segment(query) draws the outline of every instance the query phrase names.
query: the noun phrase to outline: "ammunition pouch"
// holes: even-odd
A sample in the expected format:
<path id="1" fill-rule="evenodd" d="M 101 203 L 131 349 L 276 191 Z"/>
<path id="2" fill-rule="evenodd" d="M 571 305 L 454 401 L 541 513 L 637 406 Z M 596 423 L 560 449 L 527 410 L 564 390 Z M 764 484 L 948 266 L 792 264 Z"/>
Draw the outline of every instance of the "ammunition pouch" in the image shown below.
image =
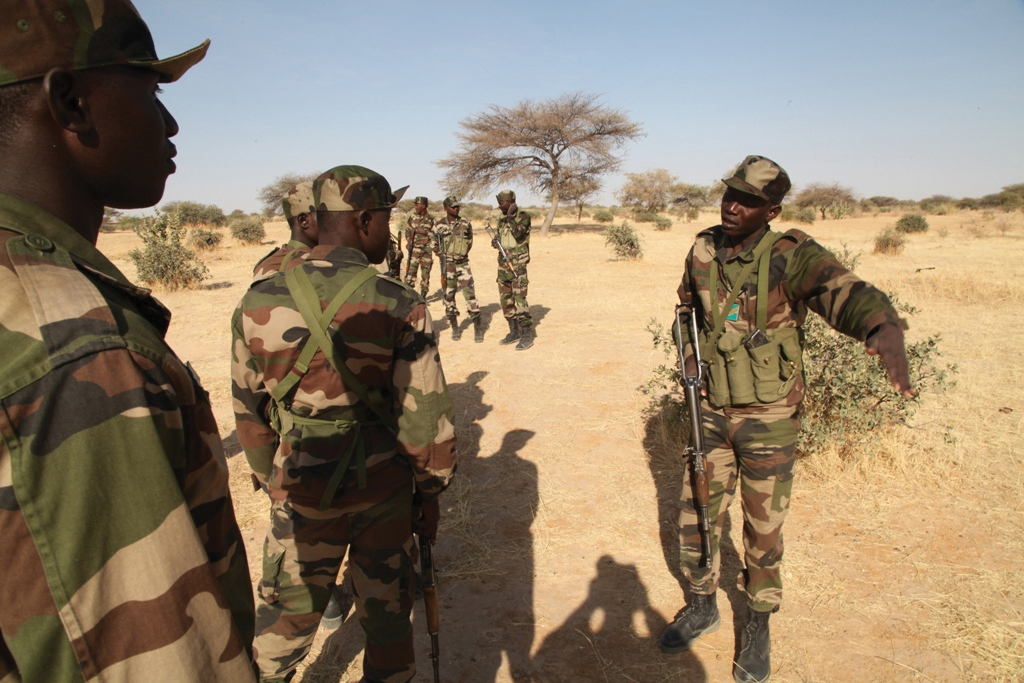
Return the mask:
<path id="1" fill-rule="evenodd" d="M 469 252 L 469 243 L 465 236 L 450 236 L 445 242 L 444 250 L 447 255 L 456 258 L 462 258 L 467 256 Z"/>
<path id="2" fill-rule="evenodd" d="M 802 347 L 799 329 L 794 327 L 767 330 L 768 343 L 750 349 L 743 343 L 746 335 L 739 333 L 722 333 L 712 349 L 706 334 L 701 334 L 702 357 L 709 360 L 708 399 L 713 406 L 764 404 L 771 403 L 787 396 L 802 373 Z"/>

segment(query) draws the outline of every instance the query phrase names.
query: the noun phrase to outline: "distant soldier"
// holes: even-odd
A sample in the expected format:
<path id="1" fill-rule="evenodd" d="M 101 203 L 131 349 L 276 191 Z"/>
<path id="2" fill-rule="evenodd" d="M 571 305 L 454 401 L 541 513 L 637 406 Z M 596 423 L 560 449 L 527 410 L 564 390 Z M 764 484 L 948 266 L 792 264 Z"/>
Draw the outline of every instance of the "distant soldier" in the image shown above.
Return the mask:
<path id="1" fill-rule="evenodd" d="M 264 681 L 288 681 L 308 652 L 347 553 L 355 589 L 357 614 L 367 640 L 362 673 L 366 681 L 409 681 L 415 674 L 411 617 L 413 598 L 412 531 L 434 540 L 440 514 L 437 496 L 447 487 L 455 467 L 454 407 L 447 390 L 426 304 L 413 290 L 378 273 L 372 265 L 383 262 L 387 251 L 390 213 L 405 188 L 393 193 L 385 177 L 361 166 L 338 166 L 321 175 L 312 185 L 320 240 L 304 259 L 291 258 L 282 271 L 251 285 L 232 318 L 232 379 L 237 431 L 257 484 L 271 495 L 271 522 L 265 543 L 256 622 L 255 657 Z"/>
<path id="2" fill-rule="evenodd" d="M 294 185 L 282 199 L 282 208 L 284 216 L 291 231 L 291 239 L 286 244 L 282 245 L 263 258 L 254 268 L 254 280 L 264 279 L 283 269 L 284 264 L 299 253 L 305 253 L 318 244 L 319 235 L 313 203 L 312 182 L 308 181 Z"/>
<path id="3" fill-rule="evenodd" d="M 473 277 L 468 258 L 468 254 L 472 247 L 473 238 L 472 225 L 468 220 L 459 216 L 461 204 L 456 196 L 448 196 L 443 200 L 446 216 L 435 224 L 435 230 L 440 239 L 441 246 L 446 260 L 446 288 L 444 294 L 447 316 L 452 328 L 452 340 L 461 339 L 461 332 L 458 325 L 458 310 L 455 299 L 458 290 L 461 290 L 467 303 L 468 316 L 474 325 L 475 342 L 483 342 L 483 330 L 480 317 L 479 305 L 476 298 Z"/>
<path id="4" fill-rule="evenodd" d="M 389 230 L 389 245 L 386 257 L 386 261 L 388 268 L 387 274 L 390 278 L 401 280 L 401 261 L 403 260 L 402 245 L 402 235 L 401 231 L 395 232 Z"/>
<path id="5" fill-rule="evenodd" d="M 507 262 L 499 249 L 497 276 L 500 304 L 504 316 L 508 322 L 510 331 L 499 343 L 505 345 L 518 341 L 516 350 L 527 350 L 534 344 L 535 334 L 527 300 L 528 281 L 527 266 L 530 261 L 529 245 L 531 224 L 530 215 L 517 207 L 515 192 L 506 189 L 497 195 L 498 206 L 503 216 L 498 220 L 496 237 L 491 242 L 496 250 L 500 244 L 511 263 Z"/>
<path id="6" fill-rule="evenodd" d="M 886 295 L 844 268 L 832 254 L 800 230 L 774 233 L 768 223 L 781 213 L 781 202 L 791 186 L 788 174 L 771 159 L 750 155 L 724 180 L 726 190 L 721 202 L 721 225 L 700 232 L 687 257 L 678 296 L 683 305 L 692 306 L 698 321 L 702 359 L 710 363 L 702 408 L 710 502 L 712 558 L 703 558 L 697 514 L 692 497 L 685 495 L 680 510 L 681 563 L 693 598 L 661 635 L 659 647 L 670 654 L 687 650 L 695 639 L 718 628 L 721 621 L 715 598 L 720 579 L 719 522 L 737 490 L 742 500 L 745 569 L 743 575 L 749 613 L 734 666 L 734 679 L 740 683 L 763 683 L 771 677 L 769 616 L 778 610 L 782 600 L 782 527 L 791 497 L 800 406 L 805 394 L 802 359 L 802 327 L 809 309 L 821 315 L 832 327 L 865 343 L 867 353 L 880 356 L 896 389 L 912 397 L 903 338 L 904 325 Z M 688 467 L 682 491 L 693 491 L 692 470 Z M 687 356 L 687 375 L 694 376 L 696 367 L 692 353 Z"/>
<path id="7" fill-rule="evenodd" d="M 209 42 L 168 59 L 158 59 L 149 29 L 128 0 L 6 0 L 0 8 L 0 440 L 0 681 L 253 681 L 250 653 L 253 625 L 253 598 L 245 549 L 231 503 L 227 463 L 210 403 L 194 372 L 165 343 L 171 313 L 145 289 L 134 285 L 95 246 L 105 208 L 149 208 L 161 199 L 168 175 L 175 171 L 177 123 L 159 99 L 159 85 L 175 81 L 205 56 Z"/>
<path id="8" fill-rule="evenodd" d="M 407 266 L 406 284 L 415 289 L 418 270 L 420 279 L 420 293 L 425 299 L 428 295 L 430 274 L 433 262 L 434 238 L 433 230 L 434 220 L 427 212 L 428 200 L 425 196 L 419 196 L 414 199 L 414 211 L 407 219 L 406 237 L 410 252 L 410 260 Z"/>

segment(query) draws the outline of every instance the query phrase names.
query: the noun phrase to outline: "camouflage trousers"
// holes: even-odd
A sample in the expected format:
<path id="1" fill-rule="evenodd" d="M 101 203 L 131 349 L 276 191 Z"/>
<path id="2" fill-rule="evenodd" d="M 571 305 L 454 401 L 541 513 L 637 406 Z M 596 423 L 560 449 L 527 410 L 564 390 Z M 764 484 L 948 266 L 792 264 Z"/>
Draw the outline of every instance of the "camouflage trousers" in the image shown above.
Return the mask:
<path id="1" fill-rule="evenodd" d="M 756 611 L 770 611 L 781 603 L 782 589 L 780 566 L 783 553 L 782 525 L 789 508 L 794 468 L 796 439 L 799 428 L 798 406 L 783 406 L 781 401 L 770 405 L 739 408 L 712 409 L 705 399 L 703 403 L 704 432 L 710 500 L 709 511 L 712 534 L 712 562 L 710 567 L 701 567 L 701 541 L 695 505 L 691 465 L 686 468 L 679 521 L 682 570 L 694 593 L 713 594 L 719 585 L 721 570 L 719 543 L 726 512 L 739 484 L 743 518 L 744 571 L 739 585 L 747 592 L 749 606 Z"/>
<path id="2" fill-rule="evenodd" d="M 401 263 L 404 255 L 400 252 L 389 249 L 386 259 L 388 269 L 387 274 L 389 278 L 400 280 L 401 278 Z"/>
<path id="3" fill-rule="evenodd" d="M 285 501 L 273 501 L 271 509 L 271 526 L 264 545 L 263 576 L 258 589 L 254 654 L 263 681 L 290 681 L 296 668 L 308 653 L 333 590 L 347 550 L 349 555 L 349 571 L 354 585 L 356 615 L 366 635 L 363 671 L 366 681 L 409 682 L 415 674 L 411 613 L 413 606 L 413 544 L 411 527 L 412 489 L 404 487 L 388 499 L 358 512 L 343 513 L 335 510 L 298 512 Z"/>
<path id="4" fill-rule="evenodd" d="M 479 304 L 476 298 L 473 276 L 468 259 L 457 262 L 449 257 L 447 261 L 446 276 L 446 288 L 444 293 L 446 316 L 458 316 L 458 309 L 456 303 L 456 293 L 461 290 L 466 301 L 468 313 L 470 320 L 474 320 L 480 316 Z"/>
<path id="5" fill-rule="evenodd" d="M 522 276 L 517 279 L 512 271 L 503 266 L 499 265 L 497 279 L 500 306 L 506 319 L 514 319 L 522 326 L 530 326 L 532 322 L 527 301 L 528 281 L 526 266 L 521 265 L 517 266 L 517 270 Z"/>
<path id="6" fill-rule="evenodd" d="M 415 288 L 418 271 L 420 279 L 420 293 L 425 299 L 429 292 L 429 285 L 430 275 L 433 263 L 433 255 L 429 246 L 422 248 L 413 247 L 411 258 L 408 267 L 405 283 L 409 286 Z"/>

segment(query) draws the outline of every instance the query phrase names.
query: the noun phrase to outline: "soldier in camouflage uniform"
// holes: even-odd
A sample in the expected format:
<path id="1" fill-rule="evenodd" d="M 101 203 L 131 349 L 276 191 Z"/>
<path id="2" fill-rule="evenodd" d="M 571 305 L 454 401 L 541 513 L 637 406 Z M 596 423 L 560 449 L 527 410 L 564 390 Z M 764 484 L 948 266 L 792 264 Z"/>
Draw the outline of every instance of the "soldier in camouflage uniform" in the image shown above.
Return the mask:
<path id="1" fill-rule="evenodd" d="M 527 300 L 528 281 L 527 266 L 530 260 L 529 246 L 531 222 L 529 214 L 517 208 L 515 192 L 503 189 L 496 197 L 502 215 L 497 224 L 497 235 L 492 241 L 492 246 L 497 250 L 500 243 L 512 263 L 506 262 L 499 249 L 497 279 L 501 309 L 509 325 L 510 331 L 499 343 L 504 345 L 519 341 L 515 350 L 526 350 L 534 344 L 535 334 Z"/>
<path id="2" fill-rule="evenodd" d="M 395 279 L 401 280 L 401 271 L 400 267 L 403 256 L 401 242 L 401 232 L 396 233 L 392 232 L 389 237 L 389 245 L 386 257 L 386 262 L 388 267 L 387 276 Z"/>
<path id="3" fill-rule="evenodd" d="M 231 504 L 226 460 L 207 396 L 195 376 L 164 342 L 170 313 L 144 289 L 135 287 L 95 246 L 105 207 L 142 208 L 159 202 L 172 164 L 177 124 L 156 96 L 158 83 L 173 82 L 205 55 L 209 42 L 175 57 L 158 61 L 148 28 L 127 0 L 11 0 L 0 7 L 0 319 L 0 561 L 0 681 L 252 681 L 253 602 L 245 550 Z"/>
<path id="4" fill-rule="evenodd" d="M 319 235 L 315 212 L 313 206 L 312 181 L 306 181 L 293 186 L 282 199 L 282 211 L 291 231 L 291 239 L 260 260 L 254 268 L 254 280 L 264 279 L 281 270 L 283 264 L 300 253 L 305 253 L 318 244 Z"/>
<path id="5" fill-rule="evenodd" d="M 410 250 L 410 259 L 408 263 L 405 282 L 411 287 L 415 287 L 418 270 L 420 279 L 420 293 L 425 299 L 428 295 L 430 274 L 433 262 L 432 254 L 435 249 L 433 228 L 435 219 L 427 213 L 428 201 L 425 196 L 417 196 L 414 201 L 414 212 L 407 218 L 406 240 Z"/>
<path id="6" fill-rule="evenodd" d="M 377 273 L 370 264 L 382 262 L 386 254 L 391 210 L 405 189 L 393 193 L 385 178 L 361 166 L 338 166 L 313 182 L 320 241 L 304 258 L 289 260 L 284 271 L 252 285 L 234 313 L 232 372 L 237 431 L 257 484 L 271 496 L 271 525 L 265 545 L 256 624 L 255 656 L 264 681 L 290 680 L 308 650 L 347 551 L 357 596 L 356 613 L 367 639 L 363 673 L 367 681 L 409 681 L 415 672 L 410 618 L 413 598 L 412 531 L 434 538 L 439 515 L 438 498 L 455 470 L 454 408 L 446 386 L 426 304 L 411 288 Z M 414 489 L 423 515 L 414 520 Z"/>
<path id="7" fill-rule="evenodd" d="M 903 337 L 904 324 L 884 293 L 854 275 L 808 235 L 795 229 L 782 234 L 771 231 L 769 222 L 781 213 L 781 201 L 792 185 L 785 171 L 769 159 L 750 155 L 723 182 L 728 186 L 721 203 L 722 224 L 699 233 L 686 261 L 678 298 L 698 316 L 702 359 L 710 363 L 703 407 L 712 532 L 710 566 L 703 567 L 697 513 L 689 495 L 681 501 L 680 526 L 682 567 L 694 597 L 661 636 L 660 647 L 665 652 L 684 652 L 698 636 L 716 630 L 721 622 L 714 596 L 720 580 L 719 535 L 725 512 L 739 485 L 744 517 L 745 585 L 750 613 L 734 667 L 734 678 L 741 683 L 768 681 L 770 672 L 768 616 L 779 609 L 782 595 L 780 564 L 783 552 L 781 527 L 790 503 L 800 405 L 804 395 L 801 327 L 809 309 L 819 314 L 835 329 L 865 342 L 868 354 L 879 354 L 896 389 L 910 397 L 914 392 L 909 380 Z M 687 354 L 688 376 L 695 372 L 693 352 Z M 683 491 L 692 491 L 691 473 L 688 469 Z"/>
<path id="8" fill-rule="evenodd" d="M 475 342 L 483 342 L 483 329 L 481 323 L 479 305 L 476 298 L 473 277 L 468 258 L 468 254 L 472 247 L 473 237 L 471 222 L 459 216 L 461 204 L 456 196 L 448 196 L 443 200 L 446 216 L 435 224 L 435 230 L 440 239 L 446 266 L 446 288 L 444 294 L 447 315 L 452 329 L 452 340 L 461 339 L 461 332 L 458 325 L 458 309 L 455 301 L 457 292 L 461 290 L 466 300 L 469 318 L 473 322 Z"/>

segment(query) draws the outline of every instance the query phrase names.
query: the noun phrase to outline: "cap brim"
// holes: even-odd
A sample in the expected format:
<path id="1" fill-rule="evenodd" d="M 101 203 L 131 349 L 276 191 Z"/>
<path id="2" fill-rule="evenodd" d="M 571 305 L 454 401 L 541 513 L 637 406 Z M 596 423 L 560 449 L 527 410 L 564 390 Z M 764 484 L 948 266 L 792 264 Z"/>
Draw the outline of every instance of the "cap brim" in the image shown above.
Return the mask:
<path id="1" fill-rule="evenodd" d="M 150 62 L 127 62 L 131 65 L 149 69 L 159 72 L 161 82 L 168 83 L 176 81 L 186 72 L 205 57 L 211 41 L 207 38 L 199 46 L 178 55 L 164 59 Z"/>
<path id="2" fill-rule="evenodd" d="M 410 186 L 405 186 L 393 191 L 392 193 L 395 198 L 395 202 L 391 205 L 393 206 L 399 202 L 402 198 Z"/>
<path id="3" fill-rule="evenodd" d="M 736 177 L 733 177 L 721 180 L 725 185 L 744 193 L 753 195 L 770 202 L 776 202 L 770 197 L 765 193 L 752 185 L 741 179 Z"/>

